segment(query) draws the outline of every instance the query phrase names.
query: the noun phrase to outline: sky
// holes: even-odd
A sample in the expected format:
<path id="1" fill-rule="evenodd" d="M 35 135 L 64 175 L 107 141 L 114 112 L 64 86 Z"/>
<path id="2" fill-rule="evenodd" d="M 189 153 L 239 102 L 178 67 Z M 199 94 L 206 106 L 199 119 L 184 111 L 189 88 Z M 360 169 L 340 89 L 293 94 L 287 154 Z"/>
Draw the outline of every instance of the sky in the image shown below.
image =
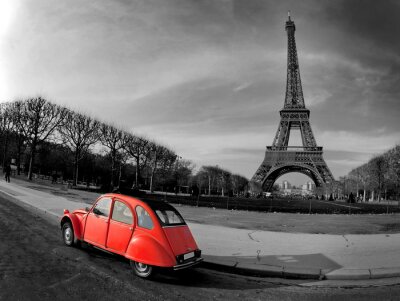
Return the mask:
<path id="1" fill-rule="evenodd" d="M 296 39 L 301 77 L 306 107 L 311 111 L 310 122 L 318 145 L 324 147 L 324 157 L 335 178 L 345 175 L 352 169 L 400 143 L 400 38 L 400 1 L 339 0 L 289 1 L 255 0 L 102 0 L 91 1 L 71 0 L 62 1 L 43 0 L 0 0 L 0 103 L 40 95 L 51 101 L 80 111 L 166 145 L 182 157 L 193 161 L 198 168 L 204 165 L 217 165 L 230 171 L 251 178 L 263 160 L 266 146 L 271 145 L 280 121 L 279 110 L 283 108 L 286 84 L 287 52 L 287 36 L 284 28 L 288 9 L 296 26 Z M 285 175 L 294 182 L 306 180 Z"/>

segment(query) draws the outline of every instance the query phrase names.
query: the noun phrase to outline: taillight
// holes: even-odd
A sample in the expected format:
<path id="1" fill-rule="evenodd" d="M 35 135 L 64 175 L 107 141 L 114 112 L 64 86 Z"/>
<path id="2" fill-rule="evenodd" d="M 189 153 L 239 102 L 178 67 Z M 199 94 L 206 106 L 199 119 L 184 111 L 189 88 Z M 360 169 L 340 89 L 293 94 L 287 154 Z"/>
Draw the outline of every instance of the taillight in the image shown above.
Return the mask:
<path id="1" fill-rule="evenodd" d="M 184 262 L 184 256 L 183 255 L 179 255 L 177 256 L 176 257 L 177 263 L 179 264 Z"/>

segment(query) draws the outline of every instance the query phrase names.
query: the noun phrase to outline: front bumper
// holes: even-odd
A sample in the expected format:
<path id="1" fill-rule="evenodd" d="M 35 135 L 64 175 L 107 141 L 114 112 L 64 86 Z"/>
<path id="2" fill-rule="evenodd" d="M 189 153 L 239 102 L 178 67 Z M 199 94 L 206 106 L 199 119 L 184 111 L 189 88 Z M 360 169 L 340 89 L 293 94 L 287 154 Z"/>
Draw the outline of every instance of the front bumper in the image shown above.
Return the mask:
<path id="1" fill-rule="evenodd" d="M 186 262 L 173 266 L 174 271 L 175 270 L 179 270 L 191 267 L 196 265 L 203 261 L 203 258 L 194 258 L 196 259 Z"/>

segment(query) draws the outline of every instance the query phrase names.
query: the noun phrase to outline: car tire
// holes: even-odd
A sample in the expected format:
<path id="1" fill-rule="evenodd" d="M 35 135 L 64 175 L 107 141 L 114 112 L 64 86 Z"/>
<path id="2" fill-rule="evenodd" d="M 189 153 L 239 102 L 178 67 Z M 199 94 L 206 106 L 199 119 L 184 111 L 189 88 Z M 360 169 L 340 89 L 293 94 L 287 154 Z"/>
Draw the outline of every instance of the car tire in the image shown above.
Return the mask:
<path id="1" fill-rule="evenodd" d="M 133 270 L 136 275 L 142 278 L 151 278 L 154 274 L 154 268 L 150 265 L 130 260 L 130 264 Z"/>
<path id="2" fill-rule="evenodd" d="M 75 240 L 74 231 L 72 226 L 70 222 L 65 222 L 62 226 L 62 235 L 65 246 L 66 245 L 71 247 L 75 245 L 76 244 Z"/>

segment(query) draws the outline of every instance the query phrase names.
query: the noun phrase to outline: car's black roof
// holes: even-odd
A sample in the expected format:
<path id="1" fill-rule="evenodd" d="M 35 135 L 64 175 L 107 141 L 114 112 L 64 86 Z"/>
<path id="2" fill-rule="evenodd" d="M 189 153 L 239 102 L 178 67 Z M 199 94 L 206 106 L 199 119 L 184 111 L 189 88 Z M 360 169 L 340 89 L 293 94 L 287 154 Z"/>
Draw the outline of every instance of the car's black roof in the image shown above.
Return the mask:
<path id="1" fill-rule="evenodd" d="M 146 193 L 142 191 L 135 189 L 124 188 L 120 188 L 113 191 L 113 193 L 115 193 L 119 194 L 133 197 L 147 204 L 151 209 L 156 210 L 156 209 L 163 210 L 168 210 L 177 211 L 174 207 L 165 201 L 163 200 L 155 200 L 146 198 Z"/>

